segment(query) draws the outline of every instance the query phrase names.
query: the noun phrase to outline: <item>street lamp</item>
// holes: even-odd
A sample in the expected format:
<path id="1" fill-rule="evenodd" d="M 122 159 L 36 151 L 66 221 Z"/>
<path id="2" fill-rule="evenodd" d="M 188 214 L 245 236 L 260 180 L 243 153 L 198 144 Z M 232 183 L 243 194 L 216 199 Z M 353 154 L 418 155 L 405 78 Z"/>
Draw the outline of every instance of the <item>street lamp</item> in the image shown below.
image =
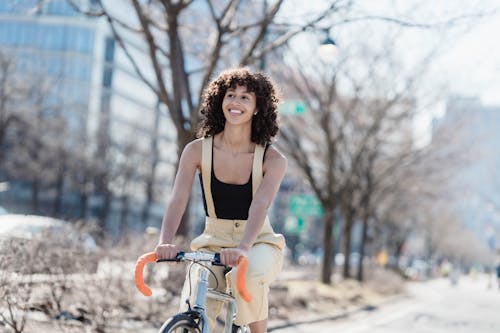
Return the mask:
<path id="1" fill-rule="evenodd" d="M 338 49 L 336 42 L 330 37 L 330 28 L 324 30 L 326 34 L 326 37 L 322 42 L 319 48 L 319 55 L 322 60 L 326 62 L 332 62 L 335 60 Z"/>

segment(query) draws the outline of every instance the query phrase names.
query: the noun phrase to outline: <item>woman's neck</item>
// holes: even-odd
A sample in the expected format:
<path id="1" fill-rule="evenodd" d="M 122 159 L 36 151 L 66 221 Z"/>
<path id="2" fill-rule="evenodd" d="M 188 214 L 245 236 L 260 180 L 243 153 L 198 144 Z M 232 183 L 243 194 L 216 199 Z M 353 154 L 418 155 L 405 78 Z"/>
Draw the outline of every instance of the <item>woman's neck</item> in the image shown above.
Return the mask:
<path id="1" fill-rule="evenodd" d="M 249 153 L 253 152 L 254 145 L 251 141 L 251 131 L 242 131 L 241 128 L 236 129 L 227 126 L 222 133 L 221 131 L 220 139 L 222 147 L 226 150 L 234 154 L 243 153 Z"/>

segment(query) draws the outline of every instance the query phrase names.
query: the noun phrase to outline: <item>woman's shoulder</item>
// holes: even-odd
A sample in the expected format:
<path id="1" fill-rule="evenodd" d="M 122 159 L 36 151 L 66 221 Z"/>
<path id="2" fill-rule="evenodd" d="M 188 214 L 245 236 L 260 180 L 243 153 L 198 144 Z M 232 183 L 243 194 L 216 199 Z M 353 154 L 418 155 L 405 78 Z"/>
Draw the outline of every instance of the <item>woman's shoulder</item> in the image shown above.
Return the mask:
<path id="1" fill-rule="evenodd" d="M 286 158 L 276 147 L 272 145 L 267 145 L 266 150 L 264 158 L 264 167 L 267 163 L 268 165 L 286 167 L 287 163 L 287 159 Z"/>
<path id="2" fill-rule="evenodd" d="M 199 138 L 190 142 L 185 146 L 184 150 L 186 151 L 190 151 L 190 152 L 199 150 L 200 152 L 202 146 L 203 138 Z"/>
<path id="3" fill-rule="evenodd" d="M 201 159 L 202 146 L 203 138 L 199 138 L 190 142 L 184 147 L 182 155 L 183 155 L 190 160 L 197 162 Z"/>
<path id="4" fill-rule="evenodd" d="M 286 157 L 280 152 L 278 148 L 271 144 L 270 144 L 265 147 L 265 156 L 270 158 L 277 159 L 285 159 L 286 161 Z"/>

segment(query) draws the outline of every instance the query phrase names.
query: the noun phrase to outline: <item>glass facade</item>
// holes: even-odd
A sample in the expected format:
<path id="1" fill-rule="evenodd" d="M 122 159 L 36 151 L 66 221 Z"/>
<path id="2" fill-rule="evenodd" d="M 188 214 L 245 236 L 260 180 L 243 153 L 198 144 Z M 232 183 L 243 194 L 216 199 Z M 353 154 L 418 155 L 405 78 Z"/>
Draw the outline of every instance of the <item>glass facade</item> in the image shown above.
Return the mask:
<path id="1" fill-rule="evenodd" d="M 79 14 L 71 7 L 66 0 L 52 0 L 50 1 L 46 1 L 42 9 L 43 14 L 47 15 L 70 16 L 75 16 Z"/>
<path id="2" fill-rule="evenodd" d="M 108 156 L 119 169 L 130 161 L 137 161 L 139 171 L 132 180 L 122 179 L 120 175 L 113 177 L 109 185 L 113 196 L 107 224 L 112 229 L 113 221 L 118 219 L 117 197 L 127 195 L 134 204 L 129 214 L 136 216 L 129 221 L 138 220 L 145 196 L 143 174 L 150 170 L 153 128 L 158 121 L 161 135 L 156 144 L 160 155 L 160 160 L 154 186 L 158 193 L 169 187 L 174 172 L 170 162 L 176 155 L 175 128 L 166 115 L 168 111 L 162 110 L 162 117 L 156 117 L 157 97 L 136 75 L 122 51 L 116 44 L 109 31 L 94 18 L 82 17 L 74 18 L 77 14 L 65 0 L 0 0 L 0 52 L 15 60 L 15 79 L 28 83 L 43 96 L 43 110 L 39 113 L 45 119 L 63 118 L 68 135 L 64 142 L 65 147 L 88 150 L 89 154 L 98 155 L 100 132 L 108 135 L 111 143 L 104 154 L 97 157 L 104 159 Z M 22 212 L 31 212 L 29 196 L 23 195 L 23 180 L 13 185 L 8 193 L 0 193 L 0 199 L 8 198 L 8 207 L 17 207 L 11 211 Z M 73 215 L 67 211 L 76 210 L 79 204 L 71 201 L 78 192 L 66 185 L 63 202 L 64 215 Z M 97 216 L 102 205 L 102 193 L 96 188 L 85 209 L 92 216 Z M 32 110 L 36 96 L 25 97 L 17 106 L 21 110 Z M 55 191 L 51 190 L 41 194 L 42 206 L 49 207 Z M 132 190 L 125 190 L 119 185 L 127 180 L 133 183 Z M 122 149 L 131 142 L 135 152 L 128 153 Z M 160 221 L 162 216 L 151 216 L 149 220 Z M 159 212 L 163 213 L 163 200 Z M 30 181 L 26 185 L 29 193 Z M 154 201 L 152 209 L 158 204 Z M 94 1 L 88 1 L 91 7 Z"/>
<path id="3" fill-rule="evenodd" d="M 50 106 L 64 110 L 63 115 L 66 119 L 71 131 L 84 133 L 86 129 L 81 125 L 88 107 L 94 58 L 95 28 L 89 25 L 85 26 L 78 22 L 73 23 L 68 20 L 59 21 L 41 19 L 39 15 L 23 15 L 30 8 L 34 8 L 30 1 L 14 2 L 2 2 L 0 9 L 0 43 L 2 51 L 15 58 L 17 74 L 28 78 L 36 78 L 41 81 L 52 82 L 53 87 L 45 93 L 44 104 L 49 108 L 43 113 L 51 115 Z M 52 1 L 43 3 L 42 10 L 44 14 L 67 15 L 72 11 L 64 1 Z M 20 15 L 1 15 L 6 12 Z"/>
<path id="4" fill-rule="evenodd" d="M 13 60 L 15 64 L 15 76 L 18 81 L 27 83 L 32 93 L 15 105 L 20 110 L 32 110 L 37 109 L 41 118 L 49 120 L 55 119 L 63 122 L 47 122 L 47 124 L 65 124 L 65 133 L 72 133 L 64 138 L 64 145 L 72 149 L 80 146 L 87 133 L 88 116 L 92 86 L 92 76 L 96 66 L 95 51 L 97 29 L 91 20 L 74 20 L 77 14 L 65 0 L 50 1 L 12 0 L 0 0 L 0 52 Z M 29 202 L 23 194 L 21 182 L 11 182 L 13 190 L 5 194 L 8 205 L 14 207 L 14 211 L 29 211 Z M 69 211 L 76 205 L 70 198 L 75 195 L 75 191 L 67 190 L 63 199 L 64 214 L 72 215 Z M 49 203 L 53 194 L 49 191 L 40 193 L 41 204 L 40 213 L 50 213 L 42 207 L 50 207 Z"/>
<path id="5" fill-rule="evenodd" d="M 10 13 L 17 14 L 29 14 L 33 15 L 36 14 L 64 16 L 74 16 L 79 15 L 73 8 L 66 0 L 50 0 L 46 1 L 34 0 L 0 0 L 0 12 Z"/>
<path id="6" fill-rule="evenodd" d="M 0 12 L 23 14 L 25 14 L 32 13 L 35 8 L 37 8 L 37 4 L 41 1 L 37 0 L 25 0 L 21 1 L 13 0 L 4 0 L 0 1 Z"/>
<path id="7" fill-rule="evenodd" d="M 32 47 L 46 51 L 53 51 L 76 52 L 86 54 L 92 54 L 94 42 L 94 32 L 92 28 L 73 26 L 66 24 L 53 24 L 36 22 L 36 21 L 31 22 L 3 20 L 0 23 L 0 42 L 2 45 L 19 47 Z"/>

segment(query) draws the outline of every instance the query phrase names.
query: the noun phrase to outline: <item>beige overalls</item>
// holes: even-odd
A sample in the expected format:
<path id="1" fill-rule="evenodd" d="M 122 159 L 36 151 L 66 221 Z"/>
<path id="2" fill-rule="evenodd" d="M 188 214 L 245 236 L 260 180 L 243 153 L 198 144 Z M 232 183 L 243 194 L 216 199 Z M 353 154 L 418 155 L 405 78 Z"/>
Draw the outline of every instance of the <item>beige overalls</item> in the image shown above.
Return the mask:
<path id="1" fill-rule="evenodd" d="M 248 255 L 249 264 L 247 274 L 247 289 L 252 296 L 252 301 L 248 303 L 240 298 L 235 288 L 235 268 L 225 276 L 222 267 L 210 267 L 217 276 L 218 290 L 225 291 L 229 287 L 237 302 L 237 311 L 235 321 L 236 325 L 244 325 L 268 318 L 268 299 L 269 285 L 277 276 L 281 270 L 283 251 L 285 240 L 283 235 L 274 233 L 267 216 L 260 233 Z M 214 204 L 211 191 L 212 145 L 213 137 L 203 138 L 202 147 L 202 182 L 208 215 L 206 219 L 204 232 L 191 242 L 191 250 L 196 251 L 203 251 L 218 252 L 223 248 L 230 248 L 239 246 L 247 220 L 235 220 L 221 219 L 216 217 Z M 252 172 L 252 187 L 254 196 L 263 178 L 262 169 L 263 160 L 265 148 L 257 144 L 254 154 Z M 221 302 L 209 299 L 207 303 L 207 314 L 213 327 L 216 317 L 220 311 L 222 306 Z M 186 278 L 181 299 L 181 309 L 186 310 L 185 300 L 189 294 L 190 289 L 188 277 Z M 194 264 L 191 268 L 191 276 L 194 284 L 199 273 L 199 265 Z M 216 287 L 215 279 L 211 273 L 209 283 L 210 287 Z M 191 289 L 191 303 L 195 295 Z"/>

